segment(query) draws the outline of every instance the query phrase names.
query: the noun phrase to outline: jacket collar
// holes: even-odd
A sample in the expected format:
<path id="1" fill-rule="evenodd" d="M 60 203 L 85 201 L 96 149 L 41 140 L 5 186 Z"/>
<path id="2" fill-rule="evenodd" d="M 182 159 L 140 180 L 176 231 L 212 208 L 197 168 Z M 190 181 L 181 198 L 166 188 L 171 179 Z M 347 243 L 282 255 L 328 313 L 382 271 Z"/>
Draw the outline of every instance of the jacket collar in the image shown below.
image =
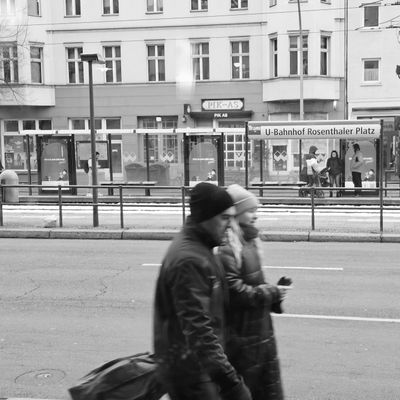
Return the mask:
<path id="1" fill-rule="evenodd" d="M 212 249 L 221 244 L 215 240 L 210 233 L 205 230 L 202 226 L 192 221 L 191 217 L 189 216 L 183 228 L 183 232 L 190 236 L 192 238 L 200 242 L 205 246 L 210 249 Z"/>

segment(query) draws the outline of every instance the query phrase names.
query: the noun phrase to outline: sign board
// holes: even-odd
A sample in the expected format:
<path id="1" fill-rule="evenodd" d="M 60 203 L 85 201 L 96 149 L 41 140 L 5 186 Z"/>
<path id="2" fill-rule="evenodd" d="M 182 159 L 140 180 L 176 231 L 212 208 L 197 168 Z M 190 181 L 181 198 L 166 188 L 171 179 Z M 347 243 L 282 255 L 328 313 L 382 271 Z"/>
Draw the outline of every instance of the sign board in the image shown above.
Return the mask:
<path id="1" fill-rule="evenodd" d="M 238 111 L 243 110 L 244 106 L 244 99 L 203 99 L 202 102 L 202 110 L 207 111 L 230 111 L 228 110 L 234 111 L 234 110 Z"/>
<path id="2" fill-rule="evenodd" d="M 300 121 L 278 121 L 274 122 L 264 121 L 252 121 L 248 122 L 248 136 L 252 139 L 332 139 L 362 139 L 379 138 L 381 129 L 380 120 L 375 119 L 369 120 L 322 120 Z"/>

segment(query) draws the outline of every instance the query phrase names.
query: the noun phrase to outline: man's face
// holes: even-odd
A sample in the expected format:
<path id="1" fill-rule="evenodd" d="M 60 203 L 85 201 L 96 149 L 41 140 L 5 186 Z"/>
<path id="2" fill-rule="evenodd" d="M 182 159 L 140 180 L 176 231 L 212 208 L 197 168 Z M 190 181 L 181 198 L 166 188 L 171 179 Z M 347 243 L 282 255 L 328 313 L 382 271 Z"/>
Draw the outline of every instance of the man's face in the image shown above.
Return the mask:
<path id="1" fill-rule="evenodd" d="M 235 207 L 230 207 L 219 214 L 208 220 L 204 221 L 200 223 L 203 227 L 213 238 L 217 243 L 221 243 L 225 235 L 225 233 L 229 226 L 235 214 Z"/>

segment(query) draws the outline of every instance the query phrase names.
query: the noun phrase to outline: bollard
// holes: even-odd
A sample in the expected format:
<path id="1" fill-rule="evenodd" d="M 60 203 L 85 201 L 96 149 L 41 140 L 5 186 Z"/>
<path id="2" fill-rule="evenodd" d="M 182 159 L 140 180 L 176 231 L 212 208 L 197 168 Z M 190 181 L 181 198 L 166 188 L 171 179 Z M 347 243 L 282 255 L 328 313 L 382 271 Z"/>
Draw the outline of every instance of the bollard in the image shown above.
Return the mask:
<path id="1" fill-rule="evenodd" d="M 19 203 L 19 187 L 3 187 L 3 194 L 2 201 L 5 203 Z M 15 171 L 11 170 L 4 170 L 0 175 L 0 183 L 3 185 L 19 185 L 19 180 L 18 176 Z"/>

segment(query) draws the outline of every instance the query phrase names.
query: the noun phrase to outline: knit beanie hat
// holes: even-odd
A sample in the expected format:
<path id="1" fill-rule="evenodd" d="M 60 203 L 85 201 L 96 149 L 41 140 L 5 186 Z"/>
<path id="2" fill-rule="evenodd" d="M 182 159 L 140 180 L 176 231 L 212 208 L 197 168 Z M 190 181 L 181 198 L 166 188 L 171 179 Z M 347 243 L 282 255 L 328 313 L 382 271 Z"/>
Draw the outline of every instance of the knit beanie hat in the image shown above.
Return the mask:
<path id="1" fill-rule="evenodd" d="M 309 154 L 316 154 L 314 153 L 318 150 L 317 147 L 312 145 L 313 146 L 310 146 L 309 150 Z"/>
<path id="2" fill-rule="evenodd" d="M 227 191 L 232 198 L 236 209 L 236 215 L 239 215 L 244 212 L 251 209 L 258 207 L 259 203 L 257 197 L 251 192 L 250 192 L 241 186 L 237 184 L 232 185 L 228 186 Z"/>
<path id="3" fill-rule="evenodd" d="M 192 220 L 197 223 L 208 220 L 221 213 L 225 210 L 233 206 L 233 202 L 232 199 L 224 188 L 219 187 L 211 183 L 201 182 L 192 189 L 190 193 L 190 208 Z"/>

